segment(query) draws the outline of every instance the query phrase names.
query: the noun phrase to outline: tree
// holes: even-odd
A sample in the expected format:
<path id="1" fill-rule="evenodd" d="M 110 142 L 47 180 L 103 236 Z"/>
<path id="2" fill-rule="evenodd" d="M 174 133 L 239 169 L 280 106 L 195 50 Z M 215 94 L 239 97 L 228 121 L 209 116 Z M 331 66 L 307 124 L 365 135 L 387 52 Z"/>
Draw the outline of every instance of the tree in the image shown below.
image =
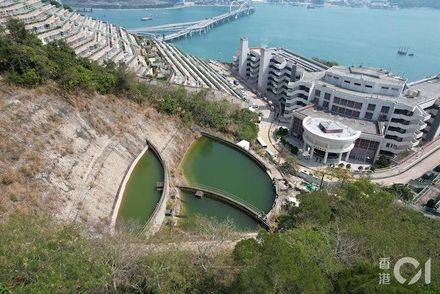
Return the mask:
<path id="1" fill-rule="evenodd" d="M 413 199 L 415 195 L 415 194 L 408 185 L 398 184 L 394 184 L 390 187 L 388 187 L 384 189 L 394 195 L 397 199 L 401 199 L 405 201 L 409 201 Z"/>
<path id="2" fill-rule="evenodd" d="M 269 234 L 261 231 L 256 240 L 252 239 L 245 240 L 238 243 L 233 252 L 233 257 L 235 264 L 241 268 L 233 287 L 235 293 L 300 293 L 304 292 L 313 293 L 327 293 L 331 288 L 330 282 L 315 261 L 309 258 L 307 253 L 303 249 L 303 245 L 283 238 L 278 234 Z"/>
<path id="3" fill-rule="evenodd" d="M 426 207 L 433 209 L 435 208 L 435 203 L 437 202 L 433 199 L 429 199 L 426 204 Z"/>
<path id="4" fill-rule="evenodd" d="M 375 169 L 380 168 L 386 168 L 390 166 L 392 161 L 393 160 L 389 157 L 384 155 L 380 155 L 379 159 L 373 164 L 373 166 Z"/>
<path id="5" fill-rule="evenodd" d="M 280 166 L 280 171 L 282 171 L 284 173 L 294 175 L 297 169 L 298 164 L 297 163 L 296 159 L 292 157 L 288 157 Z"/>
<path id="6" fill-rule="evenodd" d="M 1 259 L 0 276 L 2 281 L 11 291 L 18 292 L 93 292 L 107 287 L 107 282 L 111 272 L 111 265 L 107 263 L 106 254 L 101 251 L 99 246 L 82 237 L 79 228 L 74 225 L 66 225 L 55 223 L 49 216 L 19 215 L 14 215 L 8 223 L 0 225 L 0 233 L 2 237 L 0 243 L 0 253 Z"/>
<path id="7" fill-rule="evenodd" d="M 299 207 L 292 207 L 286 215 L 282 215 L 279 220 L 278 230 L 285 230 L 299 227 L 303 225 L 320 226 L 327 224 L 330 220 L 332 216 L 331 203 L 333 201 L 331 196 L 324 192 L 319 191 L 307 194 L 300 195 L 300 203 Z"/>

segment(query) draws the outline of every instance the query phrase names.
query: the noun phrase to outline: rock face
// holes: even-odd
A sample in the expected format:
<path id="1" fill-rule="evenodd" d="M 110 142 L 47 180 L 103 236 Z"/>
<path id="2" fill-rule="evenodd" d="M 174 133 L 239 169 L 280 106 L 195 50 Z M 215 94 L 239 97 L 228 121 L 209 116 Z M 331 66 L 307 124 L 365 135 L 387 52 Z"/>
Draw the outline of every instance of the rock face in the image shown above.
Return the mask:
<path id="1" fill-rule="evenodd" d="M 149 107 L 143 107 L 124 99 L 107 96 L 94 95 L 72 96 L 65 98 L 58 94 L 56 87 L 49 87 L 33 90 L 20 89 L 0 84 L 0 194 L 0 219 L 6 217 L 14 210 L 48 210 L 60 218 L 79 221 L 96 230 L 101 231 L 107 227 L 119 186 L 130 164 L 145 145 L 146 137 L 158 148 L 169 169 L 171 178 L 178 176 L 177 167 L 187 148 L 195 136 L 193 132 L 180 126 L 174 119 L 158 113 Z"/>

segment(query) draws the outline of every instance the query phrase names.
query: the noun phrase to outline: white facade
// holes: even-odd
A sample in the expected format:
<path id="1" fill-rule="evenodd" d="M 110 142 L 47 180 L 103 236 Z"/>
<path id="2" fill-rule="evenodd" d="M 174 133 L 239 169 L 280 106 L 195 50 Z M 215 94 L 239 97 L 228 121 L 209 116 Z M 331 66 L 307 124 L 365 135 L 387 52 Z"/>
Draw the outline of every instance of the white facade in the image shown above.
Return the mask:
<path id="1" fill-rule="evenodd" d="M 282 107 L 282 118 L 292 120 L 296 117 L 303 119 L 303 115 L 295 115 L 298 111 L 308 105 L 312 105 L 321 111 L 360 122 L 353 125 L 363 132 L 360 139 L 369 142 L 374 142 L 375 148 L 378 142 L 380 152 L 391 155 L 395 155 L 419 145 L 422 140 L 429 141 L 437 138 L 440 134 L 440 77 L 436 76 L 411 83 L 382 69 L 359 66 L 336 66 L 329 68 L 318 62 L 305 58 L 283 49 L 248 48 L 248 43 L 241 43 L 240 54 L 246 54 L 246 63 L 241 64 L 243 68 L 239 72 L 240 76 L 248 81 L 249 85 L 271 98 L 279 101 Z M 380 125 L 381 131 L 374 134 L 362 131 L 362 121 L 368 121 Z M 370 161 L 373 152 L 364 152 Z M 373 156 L 377 158 L 379 151 Z"/>
<path id="2" fill-rule="evenodd" d="M 343 124 L 320 118 L 306 117 L 302 123 L 304 131 L 303 136 L 304 145 L 303 150 L 310 150 L 310 156 L 313 157 L 315 151 L 319 150 L 324 152 L 323 163 L 326 165 L 329 153 L 333 153 L 338 155 L 337 164 L 342 160 L 342 156 L 344 155 L 344 160 L 348 160 L 351 152 L 355 145 L 355 141 L 360 137 L 361 133 Z"/>

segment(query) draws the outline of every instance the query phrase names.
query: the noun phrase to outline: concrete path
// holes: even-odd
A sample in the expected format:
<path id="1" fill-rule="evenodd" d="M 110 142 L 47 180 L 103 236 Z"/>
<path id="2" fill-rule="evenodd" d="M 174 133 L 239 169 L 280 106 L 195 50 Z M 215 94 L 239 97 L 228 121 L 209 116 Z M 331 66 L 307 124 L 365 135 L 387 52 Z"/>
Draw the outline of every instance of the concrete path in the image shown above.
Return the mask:
<path id="1" fill-rule="evenodd" d="M 385 185 L 391 185 L 394 183 L 406 183 L 413 179 L 420 177 L 426 172 L 434 168 L 440 164 L 440 139 L 435 140 L 427 145 L 422 147 L 417 151 L 400 161 L 400 164 L 393 168 L 376 172 L 370 176 L 373 182 Z"/>

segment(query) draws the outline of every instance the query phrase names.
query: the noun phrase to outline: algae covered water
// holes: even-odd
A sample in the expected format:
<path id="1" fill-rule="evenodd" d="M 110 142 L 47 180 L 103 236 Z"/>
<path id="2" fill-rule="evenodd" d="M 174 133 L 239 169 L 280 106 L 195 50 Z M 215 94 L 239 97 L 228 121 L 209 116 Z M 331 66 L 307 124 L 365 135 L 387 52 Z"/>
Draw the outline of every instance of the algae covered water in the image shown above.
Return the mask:
<path id="1" fill-rule="evenodd" d="M 230 146 L 207 137 L 203 137 L 193 143 L 185 157 L 183 165 L 183 171 L 185 176 L 189 183 L 196 186 L 201 185 L 211 187 L 233 195 L 267 213 L 271 209 L 275 196 L 274 188 L 271 180 L 267 173 L 253 160 L 241 152 Z"/>
<path id="2" fill-rule="evenodd" d="M 164 181 L 164 170 L 159 160 L 154 153 L 148 150 L 141 158 L 136 165 L 128 181 L 124 192 L 122 202 L 118 214 L 117 220 L 119 224 L 124 223 L 134 223 L 138 225 L 145 225 L 154 211 L 155 208 L 160 199 L 162 191 L 156 191 L 156 183 Z"/>
<path id="3" fill-rule="evenodd" d="M 197 215 L 209 218 L 213 218 L 218 221 L 223 222 L 229 219 L 233 223 L 235 228 L 241 231 L 254 231 L 258 229 L 258 223 L 254 219 L 238 209 L 222 202 L 206 197 L 200 199 L 190 192 L 182 192 L 182 201 L 185 218 L 184 224 L 191 226 L 191 222 Z"/>

